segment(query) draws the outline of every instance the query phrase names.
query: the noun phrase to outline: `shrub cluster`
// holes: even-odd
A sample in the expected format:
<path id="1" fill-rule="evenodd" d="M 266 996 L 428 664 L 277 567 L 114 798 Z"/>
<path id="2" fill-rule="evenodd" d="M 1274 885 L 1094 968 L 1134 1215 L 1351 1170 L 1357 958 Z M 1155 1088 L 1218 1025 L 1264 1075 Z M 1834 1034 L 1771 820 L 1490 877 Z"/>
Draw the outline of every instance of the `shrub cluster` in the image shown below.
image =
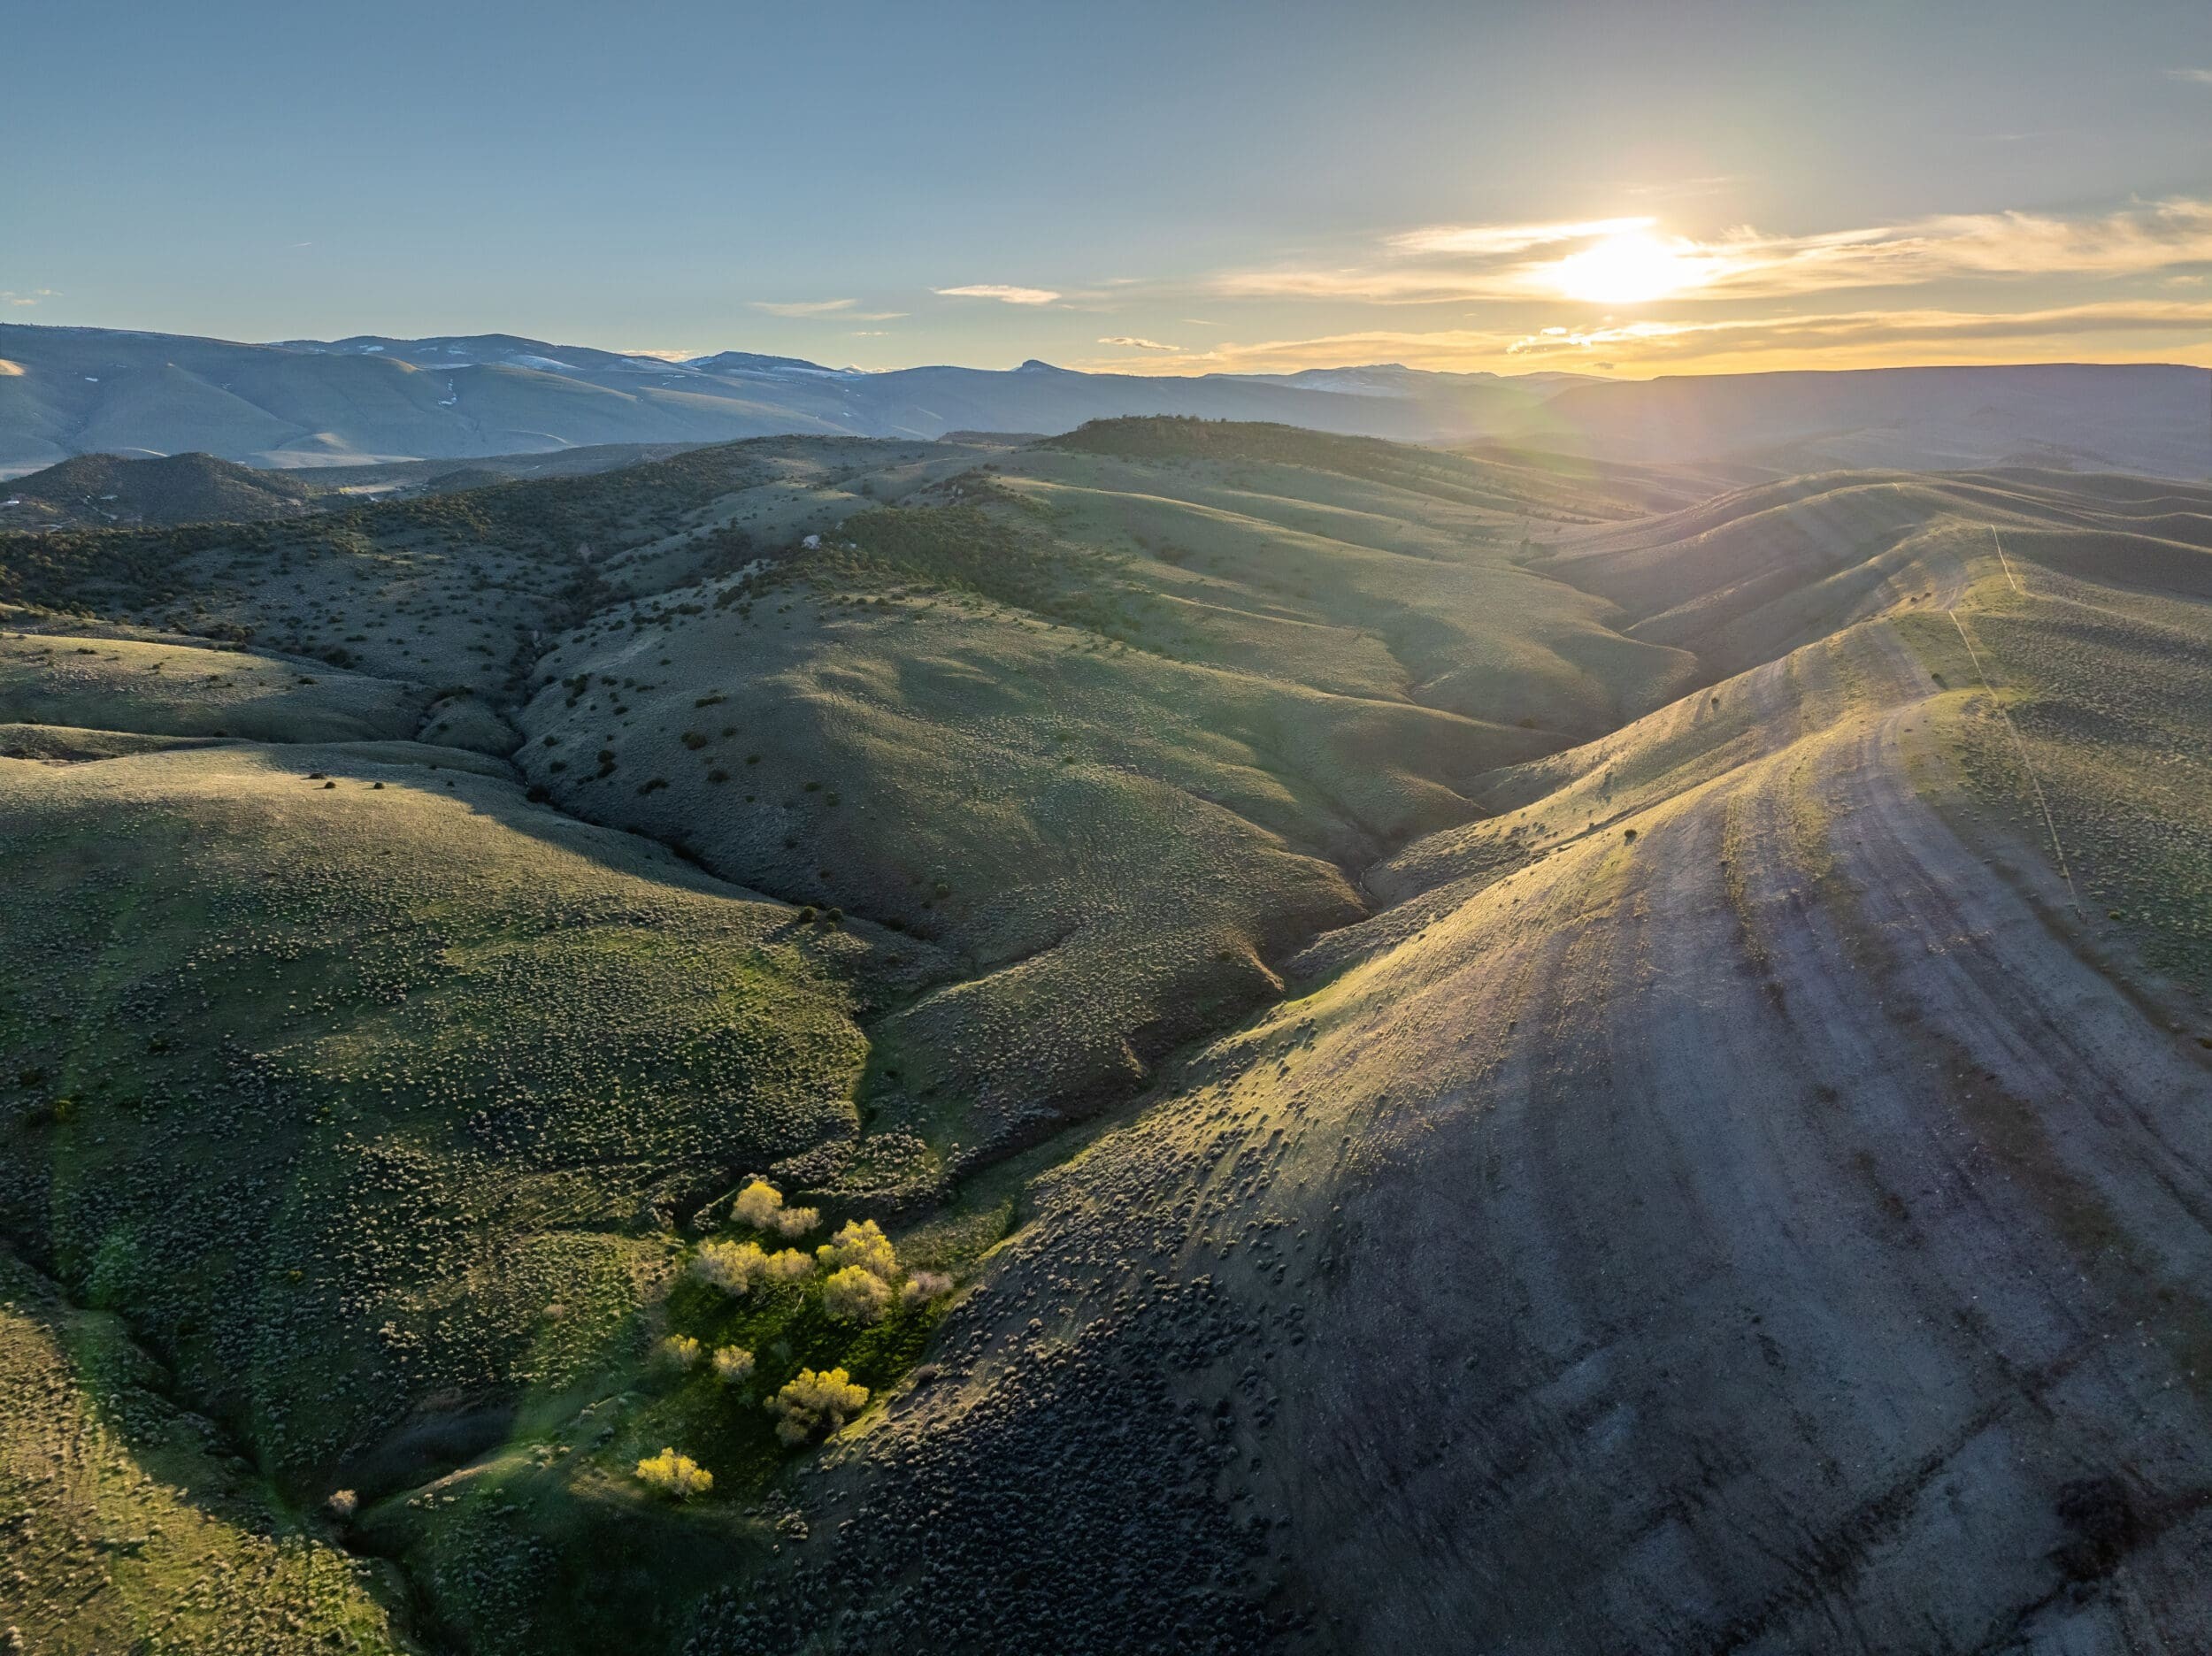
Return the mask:
<path id="1" fill-rule="evenodd" d="M 889 1281 L 899 1274 L 894 1247 L 876 1221 L 869 1219 L 848 1223 L 836 1232 L 831 1243 L 817 1247 L 816 1255 L 826 1269 L 832 1270 L 856 1266 Z"/>
<path id="2" fill-rule="evenodd" d="M 739 1222 L 757 1230 L 770 1230 L 785 1237 L 797 1237 L 814 1228 L 819 1222 L 819 1210 L 811 1208 L 787 1208 L 783 1195 L 764 1181 L 754 1180 L 741 1192 L 733 1205 L 733 1213 Z"/>
<path id="3" fill-rule="evenodd" d="M 671 1367 L 680 1369 L 689 1369 L 696 1367 L 705 1353 L 701 1342 L 690 1336 L 677 1334 L 664 1338 L 656 1348 L 656 1355 L 659 1361 Z"/>
<path id="4" fill-rule="evenodd" d="M 833 1433 L 867 1403 L 868 1389 L 852 1383 L 847 1370 L 838 1367 L 821 1373 L 804 1368 L 765 1405 L 778 1417 L 777 1436 L 788 1445 L 803 1442 L 818 1431 Z"/>
<path id="5" fill-rule="evenodd" d="M 637 1461 L 636 1476 L 649 1487 L 681 1500 L 711 1491 L 714 1476 L 687 1455 L 680 1454 L 670 1445 L 656 1455 Z"/>
<path id="6" fill-rule="evenodd" d="M 826 1278 L 823 1286 L 823 1301 L 825 1312 L 834 1320 L 872 1323 L 879 1322 L 891 1305 L 894 1292 L 889 1282 L 870 1270 L 856 1265 L 836 1269 Z"/>
<path id="7" fill-rule="evenodd" d="M 812 1273 L 813 1266 L 803 1253 L 787 1248 L 771 1254 L 753 1242 L 709 1241 L 702 1245 L 691 1265 L 693 1275 L 731 1296 L 744 1296 L 759 1281 L 783 1284 L 803 1281 Z"/>

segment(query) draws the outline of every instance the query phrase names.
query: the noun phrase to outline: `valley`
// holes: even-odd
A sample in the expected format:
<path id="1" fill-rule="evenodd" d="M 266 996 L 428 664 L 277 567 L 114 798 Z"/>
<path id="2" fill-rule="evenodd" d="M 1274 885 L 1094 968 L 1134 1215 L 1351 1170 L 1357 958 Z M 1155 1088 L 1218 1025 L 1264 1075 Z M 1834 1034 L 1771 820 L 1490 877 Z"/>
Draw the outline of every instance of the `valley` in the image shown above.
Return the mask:
<path id="1" fill-rule="evenodd" d="M 459 478 L 419 459 L 357 498 L 146 459 L 73 480 L 38 533 L 0 533 L 0 832 L 12 867 L 0 948 L 0 1526 L 25 1537 L 2 1600 L 29 1649 L 763 1652 L 1514 1649 L 2183 1650 L 2212 1640 L 2199 1582 L 2212 1538 L 2212 488 L 2116 472 L 1810 453 L 1801 471 L 1719 459 L 1743 442 L 1615 458 L 1138 414 L 1040 436 L 772 434 Z M 130 524 L 64 511 L 112 491 L 139 503 Z"/>

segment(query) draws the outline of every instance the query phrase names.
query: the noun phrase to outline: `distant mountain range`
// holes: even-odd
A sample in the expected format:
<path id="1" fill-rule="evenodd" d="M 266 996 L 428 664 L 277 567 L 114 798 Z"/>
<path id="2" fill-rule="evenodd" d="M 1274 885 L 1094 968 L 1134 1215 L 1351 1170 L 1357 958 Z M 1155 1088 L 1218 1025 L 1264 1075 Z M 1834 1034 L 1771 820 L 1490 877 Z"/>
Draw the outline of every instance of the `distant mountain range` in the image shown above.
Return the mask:
<path id="1" fill-rule="evenodd" d="M 2013 463 L 2199 477 L 2212 470 L 2212 372 L 2182 366 L 2062 364 L 1686 377 L 1630 383 L 1551 372 L 1518 376 L 1428 372 L 1393 364 L 1321 369 L 1281 376 L 1155 377 L 1077 372 L 1033 360 L 1008 372 L 941 366 L 873 372 L 734 350 L 676 362 L 499 334 L 407 340 L 370 336 L 260 344 L 116 330 L 0 325 L 0 473 L 19 473 L 86 452 L 148 456 L 200 451 L 265 468 L 492 456 L 596 444 L 697 442 L 794 433 L 934 439 L 954 430 L 1060 433 L 1096 418 L 1148 413 L 1287 423 L 1328 432 L 1434 443 L 1509 442 L 1609 459 L 1673 463 L 1724 461 L 1792 472 L 1841 466 L 1944 467 Z"/>

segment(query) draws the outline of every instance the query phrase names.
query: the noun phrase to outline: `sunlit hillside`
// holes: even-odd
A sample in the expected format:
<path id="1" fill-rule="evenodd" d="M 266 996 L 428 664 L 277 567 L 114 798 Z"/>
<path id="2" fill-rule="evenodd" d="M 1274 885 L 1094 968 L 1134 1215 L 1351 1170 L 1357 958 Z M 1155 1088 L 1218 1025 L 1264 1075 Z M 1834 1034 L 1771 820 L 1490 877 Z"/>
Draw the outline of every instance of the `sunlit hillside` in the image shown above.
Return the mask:
<path id="1" fill-rule="evenodd" d="M 1847 1614 L 1871 1647 L 2097 1640 L 2137 1622 L 2196 1637 L 2194 1467 L 2205 1448 L 2201 1099 L 2212 1094 L 2205 659 L 2212 495 L 2192 485 L 2039 472 L 1832 472 L 1766 482 L 1231 425 L 1142 418 L 1030 441 L 769 438 L 572 476 L 334 501 L 277 519 L 58 530 L 0 540 L 0 802 L 17 893 L 0 941 L 0 1225 L 16 1276 L 0 1522 L 24 1537 L 96 1529 L 105 1552 L 27 1545 L 12 1556 L 25 1648 L 355 1648 L 687 1652 L 905 1649 L 945 1625 L 978 1648 L 1510 1648 L 1565 1637 L 1640 1648 L 1813 1647 Z"/>

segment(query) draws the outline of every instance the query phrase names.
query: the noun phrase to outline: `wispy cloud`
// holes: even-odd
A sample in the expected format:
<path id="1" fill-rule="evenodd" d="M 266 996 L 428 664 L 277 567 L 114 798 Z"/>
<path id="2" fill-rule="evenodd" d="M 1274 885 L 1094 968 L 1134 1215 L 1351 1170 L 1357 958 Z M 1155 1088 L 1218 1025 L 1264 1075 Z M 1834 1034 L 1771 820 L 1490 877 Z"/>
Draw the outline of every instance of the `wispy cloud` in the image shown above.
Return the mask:
<path id="1" fill-rule="evenodd" d="M 1621 186 L 1621 194 L 1641 200 L 1678 200 L 1714 195 L 1744 181 L 1739 175 L 1721 174 L 1676 180 L 1664 182 L 1628 184 Z"/>
<path id="2" fill-rule="evenodd" d="M 2212 260 L 2212 202 L 2179 198 L 2131 206 L 2099 216 L 2068 218 L 2017 211 L 1928 217 L 1901 224 L 1799 235 L 1774 235 L 1745 226 L 1708 240 L 1657 235 L 1654 219 L 1638 218 L 1544 225 L 1429 226 L 1387 238 L 1382 260 L 1349 266 L 1233 272 L 1217 279 L 1215 290 L 1225 296 L 1342 300 L 1391 304 L 1528 301 L 1572 292 L 1578 260 L 1611 236 L 1648 236 L 1682 290 L 1703 297 L 1736 300 L 1787 297 L 1843 288 L 1906 286 L 1957 278 L 1994 279 L 2062 275 L 2108 278 L 2151 275 Z"/>
<path id="3" fill-rule="evenodd" d="M 58 296 L 58 290 L 41 288 L 27 292 L 0 291 L 0 302 L 14 307 L 28 307 L 36 305 L 43 299 Z"/>
<path id="4" fill-rule="evenodd" d="M 1390 237 L 1385 245 L 1400 253 L 1495 257 L 1651 228 L 1656 221 L 1649 217 L 1627 217 L 1597 220 L 1543 224 L 1426 226 Z"/>
<path id="5" fill-rule="evenodd" d="M 1104 336 L 1096 341 L 1100 344 L 1120 347 L 1151 352 L 1173 352 L 1179 350 L 1179 347 L 1134 336 Z"/>
<path id="6" fill-rule="evenodd" d="M 2173 68 L 2165 72 L 2170 78 L 2212 88 L 2212 69 L 2201 68 Z"/>
<path id="7" fill-rule="evenodd" d="M 1051 303 L 1062 297 L 1059 291 L 1002 284 L 972 284 L 963 286 L 932 289 L 939 296 L 980 298 L 1017 305 L 1039 306 Z"/>
<path id="8" fill-rule="evenodd" d="M 902 311 L 862 311 L 853 308 L 859 303 L 850 297 L 827 300 L 786 302 L 752 301 L 752 308 L 781 318 L 797 319 L 833 317 L 841 321 L 882 321 L 900 319 L 909 313 Z"/>
<path id="9" fill-rule="evenodd" d="M 622 350 L 622 355 L 674 362 L 681 362 L 703 354 L 693 348 L 627 348 Z"/>
<path id="10" fill-rule="evenodd" d="M 789 318 L 798 318 L 829 315 L 851 310 L 858 302 L 849 298 L 824 300 L 782 302 L 750 301 L 753 308 L 774 316 Z"/>
<path id="11" fill-rule="evenodd" d="M 1675 365 L 1805 365 L 1856 356 L 1891 361 L 2016 359 L 2041 341 L 2118 341 L 2135 335 L 2143 345 L 2101 354 L 2172 355 L 2172 344 L 2212 328 L 2212 302 L 2108 301 L 2014 312 L 1962 311 L 1939 309 L 1878 310 L 1732 318 L 1610 319 L 1594 326 L 1556 326 L 1520 333 L 1502 329 L 1368 330 L 1243 343 L 1140 360 L 1148 373 L 1270 372 L 1392 360 L 1432 369 L 1495 369 L 1516 372 L 1552 366 L 1665 368 Z M 1128 361 L 1083 365 L 1133 367 Z"/>
<path id="12" fill-rule="evenodd" d="M 2133 333 L 2168 334 L 2212 326 L 2212 303 L 2117 301 L 2056 307 L 2021 312 L 1981 313 L 1936 310 L 1863 310 L 1839 313 L 1682 322 L 1644 321 L 1580 330 L 1552 327 L 1514 341 L 1508 352 L 1517 356 L 1641 346 L 1693 356 L 1709 349 L 1741 349 L 1747 346 L 1879 345 L 1915 342 L 2024 341 L 2049 338 Z"/>

